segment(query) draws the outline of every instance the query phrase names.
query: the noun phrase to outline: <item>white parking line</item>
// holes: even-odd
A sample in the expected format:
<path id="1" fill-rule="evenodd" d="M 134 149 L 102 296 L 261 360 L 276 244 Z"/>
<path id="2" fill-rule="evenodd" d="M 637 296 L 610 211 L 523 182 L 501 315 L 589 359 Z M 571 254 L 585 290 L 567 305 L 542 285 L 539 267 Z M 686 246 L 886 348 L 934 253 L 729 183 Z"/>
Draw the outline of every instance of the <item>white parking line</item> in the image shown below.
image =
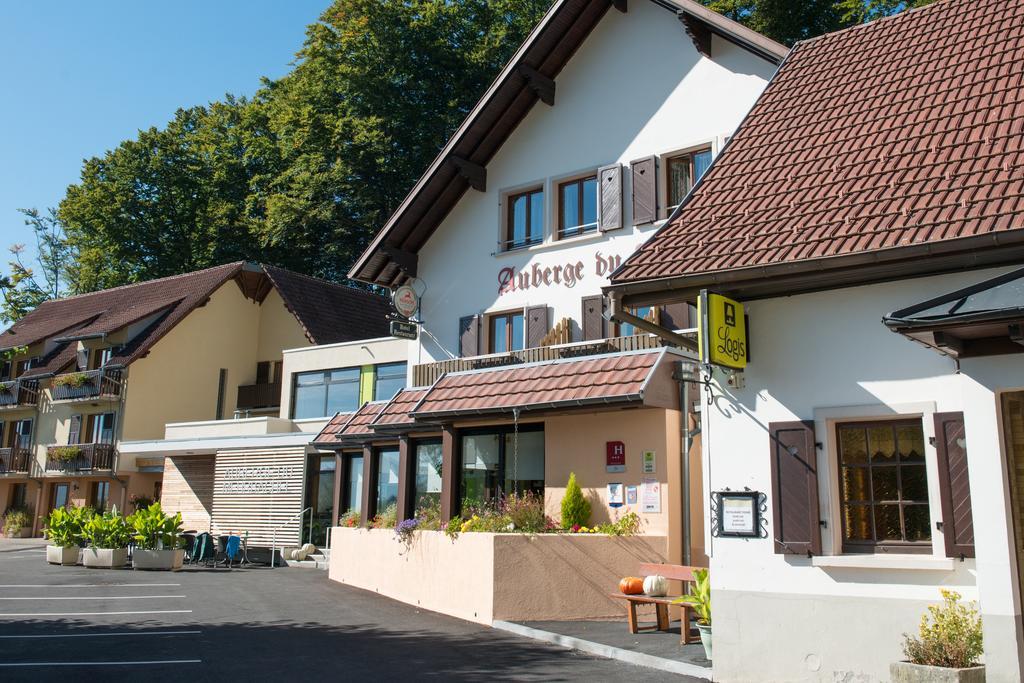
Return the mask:
<path id="1" fill-rule="evenodd" d="M 188 596 L 182 595 L 157 595 L 153 596 L 56 596 L 34 597 L 17 596 L 13 597 L 0 597 L 0 600 L 28 600 L 32 601 L 39 600 L 120 600 L 143 599 L 161 599 L 184 598 Z"/>
<path id="2" fill-rule="evenodd" d="M 41 639 L 64 638 L 103 637 L 123 637 L 148 636 L 200 635 L 203 632 L 199 630 L 186 630 L 182 631 L 148 631 L 126 632 L 104 633 L 90 633 L 23 635 L 0 635 L 0 639 Z"/>
<path id="3" fill-rule="evenodd" d="M 0 589 L 11 588 L 77 588 L 100 587 L 180 587 L 181 583 L 114 583 L 110 584 L 0 584 Z"/>
<path id="4" fill-rule="evenodd" d="M 179 614 L 192 613 L 192 610 L 157 610 L 153 611 L 130 611 L 108 612 L 68 612 L 46 613 L 0 613 L 0 618 L 48 617 L 89 616 L 133 615 L 152 614 Z"/>
<path id="5" fill-rule="evenodd" d="M 161 660 L 139 661 L 77 662 L 36 662 L 14 663 L 0 663 L 0 667 L 48 667 L 71 666 L 121 666 L 144 665 L 162 665 L 192 663 L 202 663 L 202 660 L 196 659 L 190 659 L 188 660 Z"/>

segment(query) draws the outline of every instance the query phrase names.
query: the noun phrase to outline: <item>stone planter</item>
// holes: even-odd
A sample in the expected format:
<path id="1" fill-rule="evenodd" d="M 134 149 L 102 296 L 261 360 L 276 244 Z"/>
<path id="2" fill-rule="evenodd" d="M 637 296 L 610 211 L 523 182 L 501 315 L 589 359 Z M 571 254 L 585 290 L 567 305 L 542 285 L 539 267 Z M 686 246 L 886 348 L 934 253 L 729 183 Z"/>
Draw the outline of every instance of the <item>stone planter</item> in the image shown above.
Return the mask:
<path id="1" fill-rule="evenodd" d="M 29 526 L 19 528 L 17 531 L 11 532 L 5 532 L 5 537 L 10 538 L 16 538 L 18 539 L 31 537 L 31 527 Z"/>
<path id="2" fill-rule="evenodd" d="M 712 661 L 712 626 L 709 624 L 697 624 L 697 626 L 705 653 L 706 660 Z"/>
<path id="3" fill-rule="evenodd" d="M 184 549 L 164 550 L 148 550 L 134 549 L 132 556 L 132 565 L 134 569 L 174 571 L 180 570 L 183 564 L 184 554 Z"/>
<path id="4" fill-rule="evenodd" d="M 64 547 L 52 545 L 46 545 L 46 559 L 48 563 L 69 566 L 73 566 L 78 564 L 80 548 L 76 547 Z"/>
<path id="5" fill-rule="evenodd" d="M 985 667 L 981 666 L 959 669 L 914 664 L 907 662 L 898 662 L 890 664 L 890 677 L 892 683 L 985 683 Z"/>
<path id="6" fill-rule="evenodd" d="M 83 563 L 85 567 L 111 569 L 124 567 L 128 562 L 128 548 L 111 549 L 87 548 L 82 551 Z"/>

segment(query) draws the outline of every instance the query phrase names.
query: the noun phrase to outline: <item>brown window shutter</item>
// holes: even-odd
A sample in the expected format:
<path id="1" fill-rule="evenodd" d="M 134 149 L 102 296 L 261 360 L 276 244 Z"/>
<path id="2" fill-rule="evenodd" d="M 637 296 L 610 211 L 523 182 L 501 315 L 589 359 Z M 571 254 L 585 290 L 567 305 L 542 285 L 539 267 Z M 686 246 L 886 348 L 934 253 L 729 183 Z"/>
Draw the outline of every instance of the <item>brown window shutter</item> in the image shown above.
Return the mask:
<path id="1" fill-rule="evenodd" d="M 526 348 L 535 348 L 540 346 L 544 338 L 550 330 L 549 321 L 549 308 L 545 305 L 533 306 L 525 308 L 526 332 Z"/>
<path id="2" fill-rule="evenodd" d="M 632 188 L 632 208 L 634 225 L 641 225 L 654 222 L 657 217 L 657 159 L 654 155 L 646 158 L 631 162 Z"/>
<path id="3" fill-rule="evenodd" d="M 662 308 L 660 325 L 669 330 L 688 329 L 697 326 L 695 312 L 690 304 L 683 302 L 667 305 Z"/>
<path id="4" fill-rule="evenodd" d="M 480 315 L 473 315 L 460 318 L 459 325 L 459 353 L 460 357 L 466 357 L 479 355 L 480 351 Z"/>
<path id="5" fill-rule="evenodd" d="M 975 557 L 975 549 L 964 418 L 962 411 L 934 414 L 935 432 L 935 443 L 938 455 L 939 486 L 941 499 L 942 529 L 945 538 L 946 556 L 951 557 Z"/>
<path id="6" fill-rule="evenodd" d="M 620 163 L 600 168 L 598 172 L 599 190 L 598 204 L 599 208 L 599 230 L 606 231 L 623 228 L 622 179 L 622 169 Z"/>
<path id="7" fill-rule="evenodd" d="M 68 440 L 68 444 L 71 445 L 79 443 L 82 423 L 82 415 L 72 415 L 70 419 L 70 424 Z"/>
<path id="8" fill-rule="evenodd" d="M 582 300 L 582 320 L 581 325 L 584 341 L 599 340 L 605 338 L 605 321 L 602 315 L 603 311 L 603 298 L 600 294 L 595 296 L 585 297 Z"/>
<path id="9" fill-rule="evenodd" d="M 816 451 L 812 421 L 769 423 L 771 464 L 774 547 L 777 554 L 819 555 L 821 551 L 821 539 L 816 462 Z"/>

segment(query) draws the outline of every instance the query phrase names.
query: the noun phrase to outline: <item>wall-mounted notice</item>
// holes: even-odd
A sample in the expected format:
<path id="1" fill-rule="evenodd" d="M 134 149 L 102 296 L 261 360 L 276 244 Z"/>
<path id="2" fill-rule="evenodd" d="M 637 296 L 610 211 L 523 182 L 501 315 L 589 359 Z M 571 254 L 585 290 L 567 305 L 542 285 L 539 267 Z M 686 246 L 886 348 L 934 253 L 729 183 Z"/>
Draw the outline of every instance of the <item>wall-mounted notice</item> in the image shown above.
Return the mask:
<path id="1" fill-rule="evenodd" d="M 642 457 L 642 474 L 654 474 L 656 471 L 656 451 L 644 451 Z"/>
<path id="2" fill-rule="evenodd" d="M 661 497 L 660 482 L 655 479 L 643 479 L 641 499 L 642 507 L 642 511 L 646 513 L 661 513 Z"/>
<path id="3" fill-rule="evenodd" d="M 610 507 L 619 507 L 623 505 L 624 501 L 623 483 L 608 483 L 608 503 Z"/>
<path id="4" fill-rule="evenodd" d="M 636 505 L 638 502 L 638 488 L 636 485 L 626 486 L 626 505 Z"/>

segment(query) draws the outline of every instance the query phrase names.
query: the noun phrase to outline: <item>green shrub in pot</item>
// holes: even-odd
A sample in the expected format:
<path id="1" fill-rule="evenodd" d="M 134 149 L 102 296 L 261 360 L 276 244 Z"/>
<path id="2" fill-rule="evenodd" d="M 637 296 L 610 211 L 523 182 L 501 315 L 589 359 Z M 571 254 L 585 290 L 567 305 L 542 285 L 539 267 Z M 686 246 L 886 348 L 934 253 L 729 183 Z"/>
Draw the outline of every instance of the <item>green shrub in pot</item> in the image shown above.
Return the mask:
<path id="1" fill-rule="evenodd" d="M 47 517 L 44 522 L 44 537 L 51 542 L 47 547 L 47 562 L 52 564 L 71 565 L 78 564 L 79 545 L 82 540 L 83 526 L 95 513 L 91 508 L 56 508 Z"/>
<path id="2" fill-rule="evenodd" d="M 83 564 L 88 567 L 103 568 L 113 568 L 122 567 L 127 564 L 128 556 L 127 547 L 132 538 L 132 531 L 126 520 L 115 507 L 111 511 L 94 515 L 84 523 L 82 535 L 88 546 L 83 552 Z"/>
<path id="3" fill-rule="evenodd" d="M 24 529 L 31 527 L 32 523 L 31 513 L 28 509 L 20 508 L 13 508 L 6 513 L 4 518 L 3 527 L 4 535 L 10 538 L 18 537 L 22 534 Z"/>
<path id="4" fill-rule="evenodd" d="M 164 513 L 160 503 L 156 502 L 148 507 L 134 512 L 127 520 L 133 531 L 133 537 L 138 548 L 144 550 L 167 550 L 176 549 L 179 545 L 183 529 L 181 512 L 172 517 Z"/>

